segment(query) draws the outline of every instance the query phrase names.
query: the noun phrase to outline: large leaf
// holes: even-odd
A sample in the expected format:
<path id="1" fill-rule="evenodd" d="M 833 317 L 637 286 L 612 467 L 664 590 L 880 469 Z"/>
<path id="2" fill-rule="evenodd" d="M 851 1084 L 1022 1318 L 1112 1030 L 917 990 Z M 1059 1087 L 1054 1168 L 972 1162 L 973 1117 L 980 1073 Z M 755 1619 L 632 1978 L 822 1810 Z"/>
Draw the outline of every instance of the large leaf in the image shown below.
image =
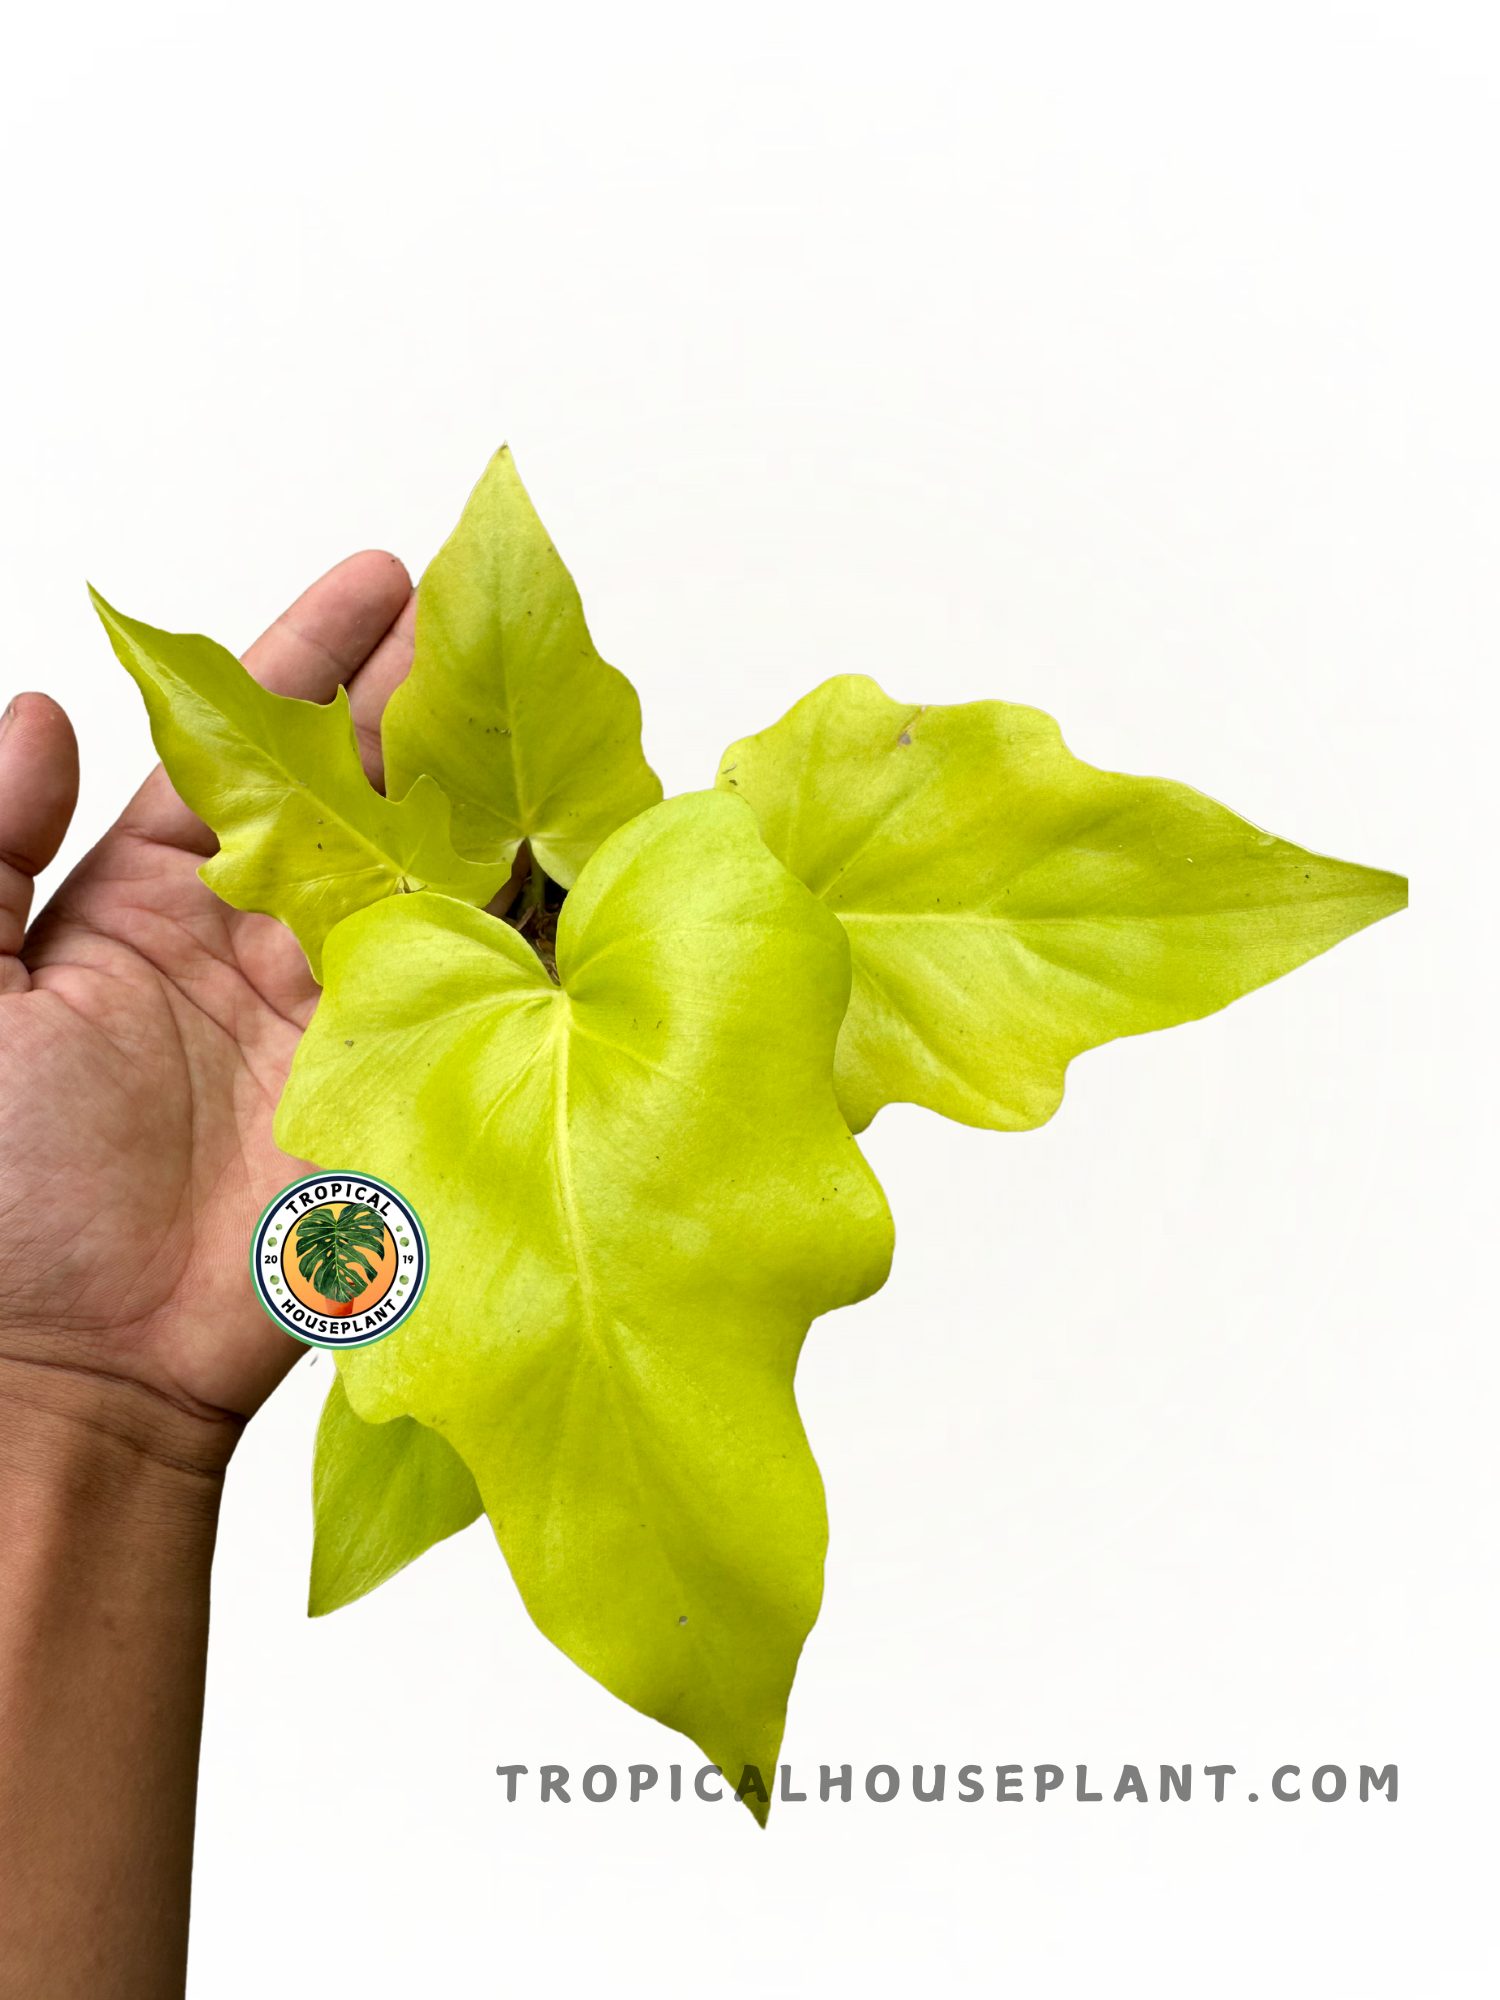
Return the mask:
<path id="1" fill-rule="evenodd" d="M 1001 701 L 931 708 L 895 703 L 863 675 L 827 681 L 772 727 L 725 752 L 717 784 L 751 803 L 770 848 L 845 924 L 852 946 L 854 991 L 836 1052 L 838 1098 L 856 1132 L 888 1101 L 915 1101 L 968 1124 L 1015 1130 L 1042 1124 L 1060 1103 L 1068 1061 L 1111 1038 L 1166 1027 L 1209 1014 L 1406 904 L 1404 878 L 1312 854 L 1267 834 L 1185 785 L 1102 772 L 1073 758 L 1049 716 Z"/>
<path id="2" fill-rule="evenodd" d="M 96 591 L 90 592 L 113 649 L 144 695 L 156 747 L 179 795 L 217 834 L 221 851 L 198 871 L 210 888 L 236 908 L 271 913 L 291 926 L 317 975 L 323 938 L 340 919 L 375 900 L 426 887 L 480 905 L 490 900 L 508 880 L 508 862 L 477 863 L 458 854 L 449 838 L 449 803 L 433 779 L 419 780 L 397 804 L 374 791 L 363 772 L 344 690 L 328 706 L 277 695 L 261 687 L 229 652 L 204 636 L 166 633 L 117 613 Z"/>
<path id="3" fill-rule="evenodd" d="M 576 588 L 533 508 L 505 447 L 488 466 L 453 533 L 420 579 L 414 665 L 387 705 L 382 731 L 386 777 L 391 796 L 399 796 L 425 772 L 437 778 L 454 804 L 454 837 L 466 851 L 510 860 L 524 838 L 547 875 L 568 888 L 605 835 L 661 799 L 661 785 L 641 754 L 639 700 L 627 679 L 601 659 L 591 641 Z"/>
<path id="4" fill-rule="evenodd" d="M 411 1200 L 428 1226 L 432 1271 L 421 1306 L 385 1342 L 338 1360 L 354 1411 L 368 1420 L 414 1415 L 449 1439 L 471 1468 L 528 1609 L 545 1634 L 617 1695 L 692 1737 L 727 1771 L 774 1766 L 794 1664 L 819 1605 L 826 1529 L 822 1489 L 795 1407 L 792 1375 L 811 1318 L 865 1296 L 884 1281 L 893 1241 L 886 1203 L 837 1110 L 831 1080 L 833 1048 L 848 992 L 848 946 L 841 928 L 770 855 L 739 802 L 710 793 L 678 798 L 634 820 L 601 846 L 564 905 L 556 943 L 560 990 L 512 928 L 446 899 L 417 895 L 354 915 L 328 940 L 325 996 L 298 1053 L 276 1126 L 279 1143 L 310 1160 L 357 1160 Z"/>
<path id="5" fill-rule="evenodd" d="M 478 1488 L 461 1458 L 436 1432 L 406 1416 L 371 1424 L 354 1415 L 337 1374 L 319 1422 L 314 1469 L 315 1532 L 308 1613 L 319 1617 L 375 1589 L 434 1544 L 469 1525 L 483 1510 Z"/>

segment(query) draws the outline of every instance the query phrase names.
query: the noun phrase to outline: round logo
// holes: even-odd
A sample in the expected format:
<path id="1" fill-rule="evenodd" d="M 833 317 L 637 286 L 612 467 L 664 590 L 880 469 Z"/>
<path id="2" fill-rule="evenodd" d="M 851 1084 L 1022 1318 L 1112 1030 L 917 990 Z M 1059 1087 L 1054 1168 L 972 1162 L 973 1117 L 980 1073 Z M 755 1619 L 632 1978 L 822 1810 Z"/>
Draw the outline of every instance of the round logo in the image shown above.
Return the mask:
<path id="1" fill-rule="evenodd" d="M 312 1174 L 285 1187 L 263 1212 L 251 1242 L 251 1272 L 257 1295 L 270 1317 L 297 1341 L 327 1349 L 357 1348 L 386 1337 L 411 1313 L 425 1285 L 429 1262 L 426 1238 L 415 1212 L 393 1188 L 373 1176 L 343 1173 Z"/>

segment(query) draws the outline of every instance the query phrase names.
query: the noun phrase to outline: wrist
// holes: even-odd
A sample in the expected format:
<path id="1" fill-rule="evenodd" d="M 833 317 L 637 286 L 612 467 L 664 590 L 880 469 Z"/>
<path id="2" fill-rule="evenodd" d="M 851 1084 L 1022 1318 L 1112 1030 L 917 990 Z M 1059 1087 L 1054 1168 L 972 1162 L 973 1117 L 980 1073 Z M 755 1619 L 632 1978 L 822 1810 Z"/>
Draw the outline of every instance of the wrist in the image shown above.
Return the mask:
<path id="1" fill-rule="evenodd" d="M 225 1468 L 243 1429 L 243 1420 L 226 1412 L 191 1407 L 139 1382 L 101 1370 L 14 1354 L 0 1356 L 0 1461 L 8 1475 L 44 1482 L 87 1474 L 92 1483 L 147 1485 L 195 1514 L 206 1505 L 216 1511 Z"/>
<path id="2" fill-rule="evenodd" d="M 0 1357 L 0 1993 L 85 1994 L 144 2000 L 183 1993 L 196 1771 L 206 1656 L 211 1569 L 223 1470 L 237 1426 L 203 1419 L 134 1382 L 11 1355 Z"/>

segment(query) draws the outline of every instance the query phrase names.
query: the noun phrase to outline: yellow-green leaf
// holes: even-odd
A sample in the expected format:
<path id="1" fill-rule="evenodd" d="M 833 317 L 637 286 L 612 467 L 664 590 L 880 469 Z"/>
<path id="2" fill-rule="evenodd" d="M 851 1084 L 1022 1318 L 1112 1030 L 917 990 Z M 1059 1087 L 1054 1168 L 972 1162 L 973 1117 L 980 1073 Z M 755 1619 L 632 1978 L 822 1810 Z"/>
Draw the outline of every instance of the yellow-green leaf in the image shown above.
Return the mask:
<path id="1" fill-rule="evenodd" d="M 399 1189 L 427 1219 L 432 1271 L 421 1305 L 387 1340 L 338 1360 L 353 1409 L 367 1420 L 413 1415 L 441 1432 L 470 1466 L 527 1607 L 545 1634 L 618 1696 L 692 1737 L 729 1773 L 774 1767 L 796 1658 L 819 1607 L 826 1528 L 822 1489 L 792 1395 L 795 1363 L 811 1318 L 865 1296 L 885 1280 L 893 1239 L 886 1203 L 834 1103 L 831 1059 L 849 988 L 848 946 L 842 929 L 769 854 L 740 803 L 708 792 L 673 800 L 637 818 L 601 845 L 561 910 L 557 988 L 514 929 L 444 898 L 419 895 L 357 913 L 328 940 L 325 996 L 298 1053 L 276 1126 L 279 1143 L 311 1160 L 355 1160 Z"/>
<path id="2" fill-rule="evenodd" d="M 350 912 L 400 892 L 429 888 L 479 905 L 488 901 L 506 884 L 508 862 L 477 863 L 458 854 L 449 837 L 449 803 L 433 779 L 421 780 L 397 803 L 376 793 L 363 772 L 344 690 L 327 706 L 277 695 L 261 687 L 230 652 L 203 636 L 166 633 L 124 616 L 90 592 L 115 652 L 140 689 L 150 717 L 153 740 L 179 795 L 217 834 L 221 851 L 198 871 L 210 888 L 236 908 L 269 913 L 291 926 L 317 975 L 323 938 Z"/>
<path id="3" fill-rule="evenodd" d="M 896 703 L 863 675 L 827 681 L 774 726 L 726 751 L 717 782 L 752 805 L 769 847 L 846 926 L 853 956 L 853 994 L 836 1053 L 838 1098 L 856 1132 L 888 1101 L 914 1101 L 971 1125 L 1017 1130 L 1042 1124 L 1060 1103 L 1068 1061 L 1100 1042 L 1193 1020 L 1276 978 L 1407 902 L 1403 877 L 1315 855 L 1266 833 L 1183 784 L 1102 772 L 1072 757 L 1049 716 L 995 700 L 945 708 Z"/>
<path id="4" fill-rule="evenodd" d="M 436 1543 L 470 1525 L 483 1511 L 478 1489 L 464 1462 L 436 1431 L 405 1416 L 368 1424 L 352 1412 L 340 1379 L 336 1374 L 319 1422 L 313 1477 L 315 1530 L 309 1597 L 309 1615 L 324 1615 L 373 1590 Z"/>
<path id="5" fill-rule="evenodd" d="M 576 588 L 537 516 L 505 447 L 488 466 L 453 533 L 420 579 L 413 666 L 385 709 L 382 739 L 388 789 L 397 798 L 425 772 L 436 778 L 454 804 L 454 838 L 468 852 L 511 860 L 524 839 L 548 876 L 568 888 L 605 835 L 661 799 L 661 785 L 642 754 L 640 704 L 628 680 L 600 658 L 590 638 Z"/>

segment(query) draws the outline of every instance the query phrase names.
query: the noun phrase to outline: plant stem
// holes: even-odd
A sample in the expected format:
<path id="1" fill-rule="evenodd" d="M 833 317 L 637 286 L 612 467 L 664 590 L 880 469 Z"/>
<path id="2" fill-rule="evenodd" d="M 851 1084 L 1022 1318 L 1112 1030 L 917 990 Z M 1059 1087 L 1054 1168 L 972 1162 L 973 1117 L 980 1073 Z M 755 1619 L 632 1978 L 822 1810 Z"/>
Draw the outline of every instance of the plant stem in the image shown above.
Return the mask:
<path id="1" fill-rule="evenodd" d="M 523 913 L 534 910 L 540 912 L 545 909 L 547 879 L 533 853 L 531 857 L 530 870 L 522 889 L 521 902 Z"/>

